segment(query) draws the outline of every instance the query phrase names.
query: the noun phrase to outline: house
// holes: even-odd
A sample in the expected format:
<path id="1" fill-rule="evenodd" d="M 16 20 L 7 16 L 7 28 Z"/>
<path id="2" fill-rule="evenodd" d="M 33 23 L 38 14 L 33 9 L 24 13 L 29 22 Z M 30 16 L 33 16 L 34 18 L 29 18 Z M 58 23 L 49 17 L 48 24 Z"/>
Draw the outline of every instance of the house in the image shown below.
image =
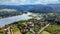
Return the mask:
<path id="1" fill-rule="evenodd" d="M 21 32 L 24 33 L 28 31 L 28 28 L 25 27 L 21 29 Z"/>
<path id="2" fill-rule="evenodd" d="M 17 28 L 18 27 L 17 24 L 14 24 L 13 27 Z"/>
<path id="3" fill-rule="evenodd" d="M 44 24 L 45 27 L 48 23 L 48 21 L 45 21 Z"/>
<path id="4" fill-rule="evenodd" d="M 27 22 L 27 26 L 28 25 L 33 27 L 34 25 L 34 23 L 32 22 Z"/>
<path id="5" fill-rule="evenodd" d="M 38 16 L 35 17 L 36 20 L 40 20 L 41 18 Z"/>

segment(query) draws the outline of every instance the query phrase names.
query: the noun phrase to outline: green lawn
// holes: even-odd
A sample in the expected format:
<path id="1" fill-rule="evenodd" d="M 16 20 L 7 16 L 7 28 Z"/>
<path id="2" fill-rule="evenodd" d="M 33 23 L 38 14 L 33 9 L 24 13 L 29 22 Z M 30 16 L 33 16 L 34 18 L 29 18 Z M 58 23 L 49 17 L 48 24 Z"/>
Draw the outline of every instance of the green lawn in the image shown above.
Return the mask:
<path id="1" fill-rule="evenodd" d="M 12 31 L 14 33 L 21 31 L 18 29 L 20 28 L 14 28 L 13 26 Z"/>
<path id="2" fill-rule="evenodd" d="M 20 30 L 17 28 L 13 28 L 13 32 L 16 32 Z"/>
<path id="3" fill-rule="evenodd" d="M 60 25 L 54 24 L 52 25 L 50 25 L 44 30 L 50 32 L 52 34 L 60 34 Z"/>
<path id="4" fill-rule="evenodd" d="M 44 31 L 40 34 L 51 34 L 49 32 L 45 31 Z"/>
<path id="5" fill-rule="evenodd" d="M 31 32 L 27 32 L 26 34 L 31 34 Z"/>

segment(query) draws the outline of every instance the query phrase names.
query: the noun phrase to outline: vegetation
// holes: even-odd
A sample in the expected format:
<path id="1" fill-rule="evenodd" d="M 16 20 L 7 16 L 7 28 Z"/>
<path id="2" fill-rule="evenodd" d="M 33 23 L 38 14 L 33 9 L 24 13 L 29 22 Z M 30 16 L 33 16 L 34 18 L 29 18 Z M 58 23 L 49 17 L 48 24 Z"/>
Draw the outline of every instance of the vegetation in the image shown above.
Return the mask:
<path id="1" fill-rule="evenodd" d="M 46 31 L 42 31 L 44 32 L 41 32 L 41 34 L 50 34 L 50 33 Z"/>
<path id="2" fill-rule="evenodd" d="M 14 28 L 13 26 L 12 31 L 13 34 L 18 34 L 16 33 L 21 34 L 20 30 L 18 29 L 20 28 Z"/>
<path id="3" fill-rule="evenodd" d="M 11 9 L 1 9 L 0 14 L 0 18 L 12 17 L 13 16 L 22 15 L 23 13 L 27 14 L 27 11 L 22 11 Z"/>
<path id="4" fill-rule="evenodd" d="M 26 34 L 31 34 L 31 32 L 27 32 Z"/>
<path id="5" fill-rule="evenodd" d="M 12 31 L 14 33 L 18 31 L 21 31 L 17 28 L 14 28 L 13 26 Z"/>
<path id="6" fill-rule="evenodd" d="M 54 24 L 53 25 L 51 24 L 44 30 L 50 32 L 52 34 L 60 34 L 60 25 Z"/>

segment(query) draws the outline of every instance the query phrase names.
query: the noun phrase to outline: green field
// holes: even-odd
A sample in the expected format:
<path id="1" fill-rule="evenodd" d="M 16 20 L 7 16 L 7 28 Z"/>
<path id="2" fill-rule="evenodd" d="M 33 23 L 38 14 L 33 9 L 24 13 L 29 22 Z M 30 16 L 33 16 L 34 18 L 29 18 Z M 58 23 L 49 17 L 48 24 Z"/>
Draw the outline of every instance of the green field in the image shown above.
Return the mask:
<path id="1" fill-rule="evenodd" d="M 54 24 L 52 25 L 50 25 L 44 30 L 50 32 L 52 34 L 60 34 L 60 25 Z"/>
<path id="2" fill-rule="evenodd" d="M 26 34 L 31 34 L 31 32 L 27 32 Z"/>
<path id="3" fill-rule="evenodd" d="M 44 31 L 40 34 L 51 34 L 49 32 L 45 31 Z"/>

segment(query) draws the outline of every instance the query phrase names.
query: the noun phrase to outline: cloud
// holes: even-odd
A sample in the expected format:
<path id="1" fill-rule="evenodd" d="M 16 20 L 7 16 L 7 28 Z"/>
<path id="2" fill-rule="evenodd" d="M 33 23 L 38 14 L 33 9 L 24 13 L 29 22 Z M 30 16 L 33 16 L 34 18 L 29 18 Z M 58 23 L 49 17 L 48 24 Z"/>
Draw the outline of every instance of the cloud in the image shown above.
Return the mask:
<path id="1" fill-rule="evenodd" d="M 12 5 L 14 4 L 17 5 L 25 4 L 29 4 L 30 2 L 30 0 L 0 0 L 0 4 Z"/>
<path id="2" fill-rule="evenodd" d="M 0 5 L 21 5 L 32 4 L 50 4 L 48 3 L 56 4 L 60 4 L 60 1 L 58 0 L 0 0 Z"/>
<path id="3" fill-rule="evenodd" d="M 60 3 L 60 1 L 58 0 L 39 0 L 34 3 L 38 4 L 40 3 L 41 4 L 47 4 L 52 3 L 53 4 Z"/>

